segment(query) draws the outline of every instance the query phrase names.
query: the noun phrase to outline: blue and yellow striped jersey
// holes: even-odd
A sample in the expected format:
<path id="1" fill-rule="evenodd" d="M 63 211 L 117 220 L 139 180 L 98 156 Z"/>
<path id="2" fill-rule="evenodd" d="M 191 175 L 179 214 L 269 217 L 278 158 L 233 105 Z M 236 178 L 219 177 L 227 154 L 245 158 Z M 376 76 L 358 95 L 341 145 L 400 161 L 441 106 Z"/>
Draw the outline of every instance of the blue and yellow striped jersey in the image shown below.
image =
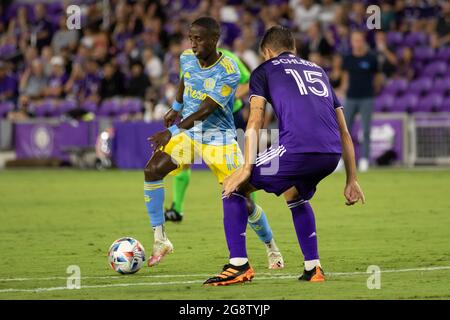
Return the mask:
<path id="1" fill-rule="evenodd" d="M 184 81 L 184 87 L 182 117 L 185 118 L 198 110 L 202 101 L 208 96 L 220 106 L 199 125 L 195 126 L 186 132 L 191 138 L 204 144 L 217 145 L 230 144 L 236 135 L 232 111 L 233 111 L 234 98 L 240 78 L 240 73 L 237 64 L 230 58 L 222 54 L 218 61 L 210 67 L 202 68 L 193 52 L 189 49 L 184 51 L 181 55 L 180 60 L 180 65 L 182 74 Z"/>

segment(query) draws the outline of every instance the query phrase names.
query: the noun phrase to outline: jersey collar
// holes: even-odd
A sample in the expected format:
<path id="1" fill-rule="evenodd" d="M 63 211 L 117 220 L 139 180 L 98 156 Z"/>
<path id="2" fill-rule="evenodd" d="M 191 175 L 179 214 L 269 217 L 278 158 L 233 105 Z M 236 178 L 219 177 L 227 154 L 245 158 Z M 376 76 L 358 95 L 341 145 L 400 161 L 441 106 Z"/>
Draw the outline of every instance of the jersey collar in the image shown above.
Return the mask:
<path id="1" fill-rule="evenodd" d="M 209 69 L 213 67 L 221 61 L 225 55 L 221 52 L 219 52 L 220 56 L 218 60 L 213 64 L 210 66 L 206 67 L 202 67 L 200 64 L 198 59 L 197 58 L 197 63 L 200 68 L 200 69 L 205 70 Z"/>

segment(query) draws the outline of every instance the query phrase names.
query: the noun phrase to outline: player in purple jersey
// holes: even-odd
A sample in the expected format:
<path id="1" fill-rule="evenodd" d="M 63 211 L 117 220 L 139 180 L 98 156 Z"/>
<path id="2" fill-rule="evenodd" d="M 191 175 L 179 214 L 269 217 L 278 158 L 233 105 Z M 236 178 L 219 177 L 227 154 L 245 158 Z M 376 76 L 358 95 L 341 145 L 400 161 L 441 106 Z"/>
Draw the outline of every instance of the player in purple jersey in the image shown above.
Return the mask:
<path id="1" fill-rule="evenodd" d="M 253 72 L 250 79 L 250 113 L 245 138 L 245 164 L 224 180 L 224 207 L 228 216 L 233 217 L 225 227 L 226 238 L 231 258 L 239 258 L 240 265 L 227 265 L 222 273 L 207 280 L 204 284 L 219 285 L 231 283 L 227 270 L 234 269 L 234 283 L 252 280 L 247 275 L 254 272 L 248 263 L 245 240 L 245 219 L 246 209 L 244 195 L 259 189 L 278 195 L 283 194 L 291 211 L 300 247 L 304 256 L 304 270 L 299 279 L 314 282 L 324 281 L 325 277 L 320 264 L 317 246 L 317 238 L 314 214 L 309 202 L 315 193 L 317 184 L 334 171 L 342 154 L 345 164 L 347 179 L 344 193 L 347 205 L 352 205 L 360 200 L 364 203 L 364 195 L 357 181 L 354 150 L 352 141 L 346 125 L 342 106 L 333 91 L 325 72 L 318 65 L 295 56 L 295 43 L 291 32 L 283 27 L 276 26 L 269 29 L 265 34 L 261 42 L 260 47 L 266 61 Z M 279 122 L 279 145 L 257 154 L 259 131 L 262 127 L 266 102 L 271 103 Z M 277 170 L 273 170 L 274 164 L 278 166 Z"/>

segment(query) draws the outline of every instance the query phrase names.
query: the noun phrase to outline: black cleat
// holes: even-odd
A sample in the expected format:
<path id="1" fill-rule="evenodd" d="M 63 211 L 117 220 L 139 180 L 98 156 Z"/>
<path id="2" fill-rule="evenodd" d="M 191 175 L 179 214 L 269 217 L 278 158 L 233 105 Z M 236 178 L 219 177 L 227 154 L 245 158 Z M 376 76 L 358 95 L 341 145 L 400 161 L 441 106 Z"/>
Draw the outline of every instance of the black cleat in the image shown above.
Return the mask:
<path id="1" fill-rule="evenodd" d="M 172 205 L 170 209 L 166 209 L 165 214 L 165 219 L 166 221 L 181 222 L 183 218 L 183 215 L 174 209 L 174 205 L 172 202 Z"/>
<path id="2" fill-rule="evenodd" d="M 325 281 L 325 276 L 322 268 L 318 266 L 315 267 L 315 268 L 309 271 L 304 270 L 302 275 L 297 279 L 303 281 L 316 282 L 321 282 Z"/>
<path id="3" fill-rule="evenodd" d="M 205 285 L 218 286 L 231 285 L 229 284 L 242 283 L 252 280 L 254 276 L 254 272 L 252 268 L 247 261 L 247 263 L 241 266 L 236 266 L 229 264 L 225 265 L 222 272 L 216 276 L 210 278 L 203 283 Z"/>

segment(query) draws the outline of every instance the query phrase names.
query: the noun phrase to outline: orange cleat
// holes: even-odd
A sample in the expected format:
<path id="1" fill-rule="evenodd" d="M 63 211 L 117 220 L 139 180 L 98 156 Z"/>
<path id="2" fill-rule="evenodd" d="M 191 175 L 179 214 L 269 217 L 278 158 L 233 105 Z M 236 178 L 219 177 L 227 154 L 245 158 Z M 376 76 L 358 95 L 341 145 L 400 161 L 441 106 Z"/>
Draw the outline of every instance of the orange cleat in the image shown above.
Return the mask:
<path id="1" fill-rule="evenodd" d="M 229 264 L 225 265 L 222 272 L 216 276 L 210 278 L 203 283 L 205 285 L 217 286 L 221 286 L 239 283 L 243 283 L 252 280 L 255 274 L 253 269 L 250 266 L 248 262 L 241 266 L 236 266 Z"/>
<path id="2" fill-rule="evenodd" d="M 302 275 L 299 278 L 299 280 L 303 281 L 316 282 L 324 282 L 325 280 L 325 276 L 323 271 L 321 267 L 317 266 L 315 268 L 309 271 L 304 270 Z"/>

